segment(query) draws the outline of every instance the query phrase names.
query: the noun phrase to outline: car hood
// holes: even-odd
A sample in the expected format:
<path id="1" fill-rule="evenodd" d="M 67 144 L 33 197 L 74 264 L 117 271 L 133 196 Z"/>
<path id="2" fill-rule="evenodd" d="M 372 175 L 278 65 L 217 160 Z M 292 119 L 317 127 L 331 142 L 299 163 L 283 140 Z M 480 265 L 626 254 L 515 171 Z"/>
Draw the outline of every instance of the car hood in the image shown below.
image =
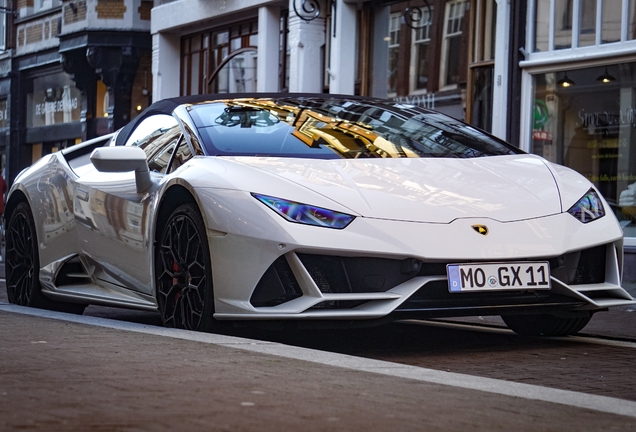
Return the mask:
<path id="1" fill-rule="evenodd" d="M 465 159 L 429 158 L 354 160 L 344 159 L 328 160 L 239 157 L 228 159 L 277 176 L 318 193 L 364 217 L 420 222 L 447 223 L 459 218 L 488 218 L 503 222 L 535 218 L 560 213 L 562 209 L 559 192 L 553 175 L 541 158 L 531 155 L 512 155 Z M 280 198 L 297 199 L 296 193 L 286 197 L 285 191 L 274 191 Z M 267 193 L 264 186 L 250 192 Z"/>

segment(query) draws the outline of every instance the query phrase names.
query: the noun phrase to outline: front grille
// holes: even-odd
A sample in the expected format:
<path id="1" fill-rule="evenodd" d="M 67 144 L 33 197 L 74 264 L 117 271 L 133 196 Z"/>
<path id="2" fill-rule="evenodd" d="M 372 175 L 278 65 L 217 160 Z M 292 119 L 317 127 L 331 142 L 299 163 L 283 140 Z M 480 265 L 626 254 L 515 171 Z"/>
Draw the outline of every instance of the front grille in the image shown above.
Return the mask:
<path id="1" fill-rule="evenodd" d="M 595 247 L 565 254 L 559 257 L 555 257 L 524 259 L 515 259 L 512 261 L 549 261 L 550 269 L 551 276 L 569 285 L 604 283 L 605 279 L 606 251 L 608 245 L 601 245 Z M 477 263 L 480 261 L 458 261 L 456 260 L 451 262 L 435 263 L 422 262 L 417 276 L 446 276 L 446 264 L 469 263 Z"/>
<path id="2" fill-rule="evenodd" d="M 414 277 L 421 266 L 420 261 L 409 259 L 403 260 L 376 258 L 346 257 L 306 254 L 297 254 L 301 261 L 322 293 L 361 293 L 384 292 Z"/>
<path id="3" fill-rule="evenodd" d="M 366 293 L 385 292 L 417 276 L 435 276 L 446 277 L 446 265 L 458 262 L 423 262 L 414 258 L 400 259 L 371 258 L 367 257 L 348 257 L 299 253 L 298 256 L 321 292 L 326 294 L 351 293 Z M 528 260 L 517 259 L 513 261 L 549 261 L 551 276 L 569 285 L 596 284 L 605 282 L 605 265 L 607 245 L 603 245 L 570 253 L 557 257 L 535 258 Z M 260 280 L 249 302 L 256 307 L 273 307 L 302 296 L 302 291 L 285 257 L 281 256 L 273 263 Z M 532 293 L 516 292 L 491 291 L 483 293 L 461 293 L 462 301 L 468 301 L 471 305 L 490 304 L 499 302 L 503 305 L 509 302 L 535 302 L 544 297 L 553 297 L 547 292 Z M 447 281 L 442 281 L 434 284 L 428 284 L 402 306 L 408 308 L 411 302 L 434 302 L 440 307 L 448 307 L 447 301 L 456 302 L 456 297 L 448 292 Z M 345 301 L 326 301 L 315 306 L 311 309 L 335 309 L 352 308 L 360 305 Z M 462 263 L 478 263 L 478 261 L 462 261 Z"/>

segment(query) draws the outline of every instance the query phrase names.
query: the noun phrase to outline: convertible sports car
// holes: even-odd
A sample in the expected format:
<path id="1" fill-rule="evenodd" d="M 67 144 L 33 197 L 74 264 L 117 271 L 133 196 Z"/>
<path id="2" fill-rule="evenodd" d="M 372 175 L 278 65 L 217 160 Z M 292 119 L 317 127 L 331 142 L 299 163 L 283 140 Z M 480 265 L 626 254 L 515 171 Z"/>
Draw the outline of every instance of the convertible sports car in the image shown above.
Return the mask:
<path id="1" fill-rule="evenodd" d="M 120 131 L 44 157 L 19 175 L 10 191 L 6 208 L 6 270 L 9 301 L 17 304 L 81 313 L 88 303 L 159 311 L 165 326 L 210 331 L 224 321 L 269 320 L 318 325 L 323 323 L 351 325 L 401 319 L 500 314 L 511 329 L 525 335 L 567 335 L 580 331 L 596 311 L 635 302 L 622 287 L 622 231 L 610 207 L 590 182 L 576 172 L 522 151 L 464 123 L 432 111 L 400 103 L 374 99 L 326 95 L 202 95 L 158 101 Z"/>

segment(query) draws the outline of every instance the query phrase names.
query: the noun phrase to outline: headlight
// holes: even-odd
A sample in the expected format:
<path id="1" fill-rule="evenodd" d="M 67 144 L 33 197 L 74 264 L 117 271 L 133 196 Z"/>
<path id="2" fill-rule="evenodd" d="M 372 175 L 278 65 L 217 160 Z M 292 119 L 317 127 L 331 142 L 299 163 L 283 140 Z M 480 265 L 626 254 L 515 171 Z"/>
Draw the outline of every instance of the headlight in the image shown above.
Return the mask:
<path id="1" fill-rule="evenodd" d="M 252 193 L 252 196 L 259 200 L 287 220 L 291 222 L 338 229 L 344 229 L 355 217 L 350 215 L 314 206 L 264 195 Z"/>
<path id="2" fill-rule="evenodd" d="M 594 189 L 590 189 L 577 203 L 568 210 L 567 212 L 583 223 L 588 223 L 604 216 L 605 214 L 604 208 L 600 197 Z"/>

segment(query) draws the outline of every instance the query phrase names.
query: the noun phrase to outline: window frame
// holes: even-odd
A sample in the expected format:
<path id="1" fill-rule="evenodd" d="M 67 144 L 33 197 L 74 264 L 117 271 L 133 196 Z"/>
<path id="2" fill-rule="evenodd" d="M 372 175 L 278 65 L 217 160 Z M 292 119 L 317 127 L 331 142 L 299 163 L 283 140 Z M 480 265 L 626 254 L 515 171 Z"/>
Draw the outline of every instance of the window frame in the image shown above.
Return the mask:
<path id="1" fill-rule="evenodd" d="M 8 26 L 7 14 L 12 13 L 9 9 L 10 9 L 10 4 L 8 0 L 0 0 L 0 8 L 3 8 L 0 12 L 0 52 L 3 52 L 7 50 L 7 24 Z"/>
<path id="2" fill-rule="evenodd" d="M 603 13 L 605 2 L 613 0 L 596 0 L 596 18 L 594 43 L 581 46 L 580 39 L 583 19 L 582 14 L 582 0 L 573 0 L 572 25 L 570 48 L 563 48 L 559 49 L 555 47 L 555 23 L 561 19 L 558 15 L 557 0 L 549 0 L 548 39 L 547 51 L 536 51 L 537 39 L 537 22 L 536 18 L 539 0 L 529 0 L 528 5 L 528 17 L 526 30 L 528 49 L 528 57 L 526 61 L 552 58 L 556 56 L 571 57 L 573 49 L 582 56 L 596 53 L 600 50 L 606 51 L 616 44 L 629 47 L 633 50 L 636 46 L 636 30 L 630 38 L 629 32 L 630 28 L 630 16 L 636 9 L 636 0 L 621 0 L 621 7 L 620 40 L 612 42 L 602 42 L 604 20 L 603 22 Z M 632 22 L 631 27 L 636 27 L 636 22 Z"/>
<path id="3" fill-rule="evenodd" d="M 418 54 L 419 45 L 424 44 L 428 45 L 427 53 L 427 57 L 431 57 L 431 51 L 434 47 L 431 41 L 431 33 L 433 25 L 433 18 L 434 10 L 432 6 L 430 9 L 425 10 L 426 16 L 430 10 L 430 14 L 427 25 L 412 29 L 410 61 L 409 88 L 409 94 L 424 94 L 428 93 L 428 80 L 426 88 L 417 89 L 417 81 L 419 77 L 417 63 L 419 59 Z M 423 32 L 427 33 L 424 38 L 418 38 L 418 37 Z M 431 73 L 427 74 L 427 79 L 430 78 Z"/>
<path id="4" fill-rule="evenodd" d="M 387 68 L 390 67 L 391 55 L 391 50 L 397 51 L 397 59 L 399 60 L 400 48 L 400 36 L 402 12 L 390 13 L 389 24 L 389 33 L 387 42 L 388 56 L 388 61 Z M 395 87 L 392 92 L 389 82 L 391 76 L 391 72 L 389 68 L 387 72 L 387 97 L 395 97 L 397 94 L 399 76 L 396 76 L 395 81 Z M 396 61 L 396 69 L 395 73 L 397 74 L 397 66 L 399 61 Z"/>
<path id="5" fill-rule="evenodd" d="M 446 80 L 446 76 L 448 69 L 448 62 L 450 59 L 449 52 L 449 46 L 452 38 L 461 38 L 463 33 L 463 20 L 466 14 L 466 0 L 451 0 L 446 2 L 445 7 L 443 26 L 443 31 L 441 47 L 439 85 L 439 90 L 442 91 L 456 89 L 459 85 L 456 83 L 447 84 Z M 450 16 L 454 11 L 461 11 L 461 15 Z M 453 31 L 449 32 L 449 26 L 451 22 L 453 27 L 458 27 Z M 455 8 L 453 7 L 459 5 Z"/>
<path id="6" fill-rule="evenodd" d="M 214 89 L 210 87 L 210 78 L 220 64 L 231 54 L 239 49 L 258 46 L 252 43 L 254 38 L 258 39 L 258 16 L 228 25 L 211 28 L 204 31 L 188 34 L 181 37 L 180 58 L 180 96 L 215 93 Z M 193 88 L 193 63 L 197 67 L 195 88 Z M 193 42 L 198 42 L 198 46 L 193 46 Z M 221 41 L 217 38 L 221 35 Z M 227 34 L 227 38 L 222 36 Z"/>

